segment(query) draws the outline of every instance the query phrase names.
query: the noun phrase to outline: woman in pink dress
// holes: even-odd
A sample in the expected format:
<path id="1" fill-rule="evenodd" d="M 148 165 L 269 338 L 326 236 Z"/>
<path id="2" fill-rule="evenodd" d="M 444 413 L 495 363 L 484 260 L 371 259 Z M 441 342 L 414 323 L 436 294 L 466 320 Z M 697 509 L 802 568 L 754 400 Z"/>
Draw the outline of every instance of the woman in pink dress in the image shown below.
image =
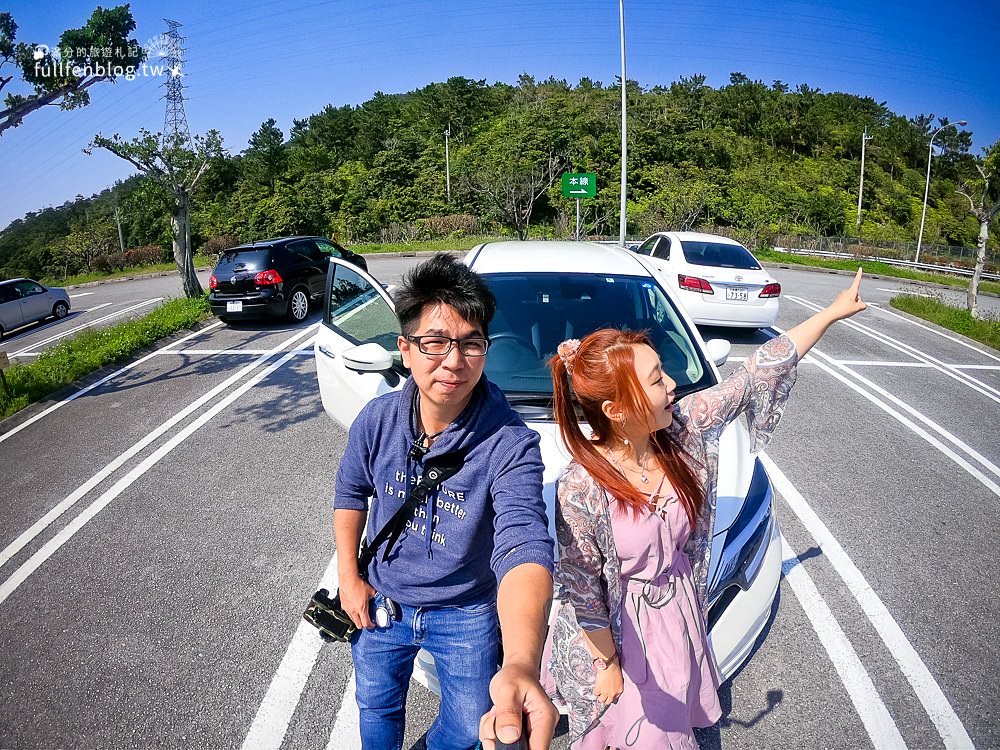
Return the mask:
<path id="1" fill-rule="evenodd" d="M 827 308 L 758 349 L 724 382 L 674 403 L 674 382 L 663 370 L 658 356 L 646 334 L 604 328 L 579 341 L 564 341 L 552 361 L 556 415 L 563 439 L 573 459 L 557 483 L 557 536 L 561 555 L 555 579 L 559 600 L 543 658 L 543 682 L 554 702 L 568 707 L 573 750 L 648 750 L 666 748 L 697 750 L 692 728 L 712 726 L 721 716 L 718 670 L 705 633 L 705 590 L 715 510 L 719 436 L 728 424 L 745 414 L 755 452 L 764 446 L 775 428 L 795 378 L 796 364 L 833 323 L 863 310 L 860 268 L 852 284 Z M 573 397 L 593 431 L 590 440 L 580 430 Z"/>

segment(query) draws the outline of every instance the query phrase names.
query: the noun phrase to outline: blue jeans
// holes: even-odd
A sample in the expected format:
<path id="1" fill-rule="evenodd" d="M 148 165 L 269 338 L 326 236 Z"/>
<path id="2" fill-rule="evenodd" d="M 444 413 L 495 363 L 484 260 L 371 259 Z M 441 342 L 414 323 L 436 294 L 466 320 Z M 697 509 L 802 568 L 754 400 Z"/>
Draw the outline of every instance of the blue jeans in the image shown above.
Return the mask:
<path id="1" fill-rule="evenodd" d="M 477 745 L 480 717 L 492 707 L 488 685 L 498 668 L 498 624 L 495 599 L 484 603 L 458 607 L 423 608 L 400 605 L 401 618 L 385 627 L 359 631 L 351 642 L 363 750 L 401 750 L 404 736 L 406 698 L 416 654 L 422 647 L 434 657 L 441 689 L 440 711 L 426 735 L 427 750 L 469 750 Z M 378 593 L 370 605 L 371 620 L 382 597 Z"/>

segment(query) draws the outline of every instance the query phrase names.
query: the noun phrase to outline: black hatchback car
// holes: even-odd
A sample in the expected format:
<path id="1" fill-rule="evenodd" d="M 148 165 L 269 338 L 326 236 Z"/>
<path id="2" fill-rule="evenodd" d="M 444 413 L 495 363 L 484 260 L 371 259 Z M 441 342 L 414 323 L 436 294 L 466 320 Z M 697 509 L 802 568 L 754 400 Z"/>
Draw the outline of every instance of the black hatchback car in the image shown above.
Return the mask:
<path id="1" fill-rule="evenodd" d="M 308 316 L 310 300 L 323 298 L 328 262 L 331 257 L 343 259 L 367 271 L 367 263 L 363 257 L 325 238 L 300 236 L 265 240 L 238 246 L 225 251 L 221 256 L 209 281 L 211 310 L 214 314 L 224 321 L 266 316 L 285 317 L 294 322 L 300 322 Z"/>

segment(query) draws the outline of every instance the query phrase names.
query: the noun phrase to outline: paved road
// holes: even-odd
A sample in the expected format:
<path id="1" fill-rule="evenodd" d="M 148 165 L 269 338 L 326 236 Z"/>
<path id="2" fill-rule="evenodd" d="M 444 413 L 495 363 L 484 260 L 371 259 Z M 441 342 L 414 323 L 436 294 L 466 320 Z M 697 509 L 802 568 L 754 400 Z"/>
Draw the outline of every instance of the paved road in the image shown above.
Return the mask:
<path id="1" fill-rule="evenodd" d="M 346 436 L 321 410 L 308 328 L 267 323 L 209 327 L 176 340 L 102 384 L 28 423 L 23 416 L 0 424 L 0 461 L 6 470 L 0 512 L 0 747 L 222 747 L 357 748 L 349 653 L 343 645 L 324 645 L 299 621 L 302 606 L 319 581 L 333 578 L 330 489 Z M 886 309 L 892 283 L 865 281 L 864 296 L 878 305 L 849 324 L 837 324 L 801 367 L 794 395 L 768 454 L 787 546 L 779 607 L 766 637 L 747 666 L 721 691 L 726 718 L 701 736 L 703 747 L 996 747 L 1000 742 L 990 688 L 1000 656 L 993 516 L 1000 494 L 1000 355 Z M 847 277 L 780 270 L 785 293 L 778 328 L 789 328 L 833 297 Z M 414 683 L 408 701 L 408 748 L 431 723 L 437 703 L 433 695 Z M 414 259 L 372 259 L 375 276 L 393 283 Z M 705 330 L 734 339 L 734 358 L 748 354 L 764 336 Z"/>

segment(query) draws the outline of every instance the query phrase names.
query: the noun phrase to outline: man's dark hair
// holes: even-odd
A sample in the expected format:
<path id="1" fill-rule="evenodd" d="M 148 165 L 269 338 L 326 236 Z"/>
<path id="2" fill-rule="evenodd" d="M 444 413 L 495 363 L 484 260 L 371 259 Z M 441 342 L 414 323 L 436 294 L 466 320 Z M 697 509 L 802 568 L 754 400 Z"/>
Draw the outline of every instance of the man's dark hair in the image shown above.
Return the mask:
<path id="1" fill-rule="evenodd" d="M 396 313 L 399 319 L 403 335 L 412 335 L 416 330 L 426 307 L 442 304 L 450 305 L 465 320 L 480 327 L 484 335 L 488 335 L 488 327 L 496 308 L 496 298 L 481 277 L 452 255 L 442 253 L 416 266 L 405 275 L 402 283 L 393 293 Z"/>

